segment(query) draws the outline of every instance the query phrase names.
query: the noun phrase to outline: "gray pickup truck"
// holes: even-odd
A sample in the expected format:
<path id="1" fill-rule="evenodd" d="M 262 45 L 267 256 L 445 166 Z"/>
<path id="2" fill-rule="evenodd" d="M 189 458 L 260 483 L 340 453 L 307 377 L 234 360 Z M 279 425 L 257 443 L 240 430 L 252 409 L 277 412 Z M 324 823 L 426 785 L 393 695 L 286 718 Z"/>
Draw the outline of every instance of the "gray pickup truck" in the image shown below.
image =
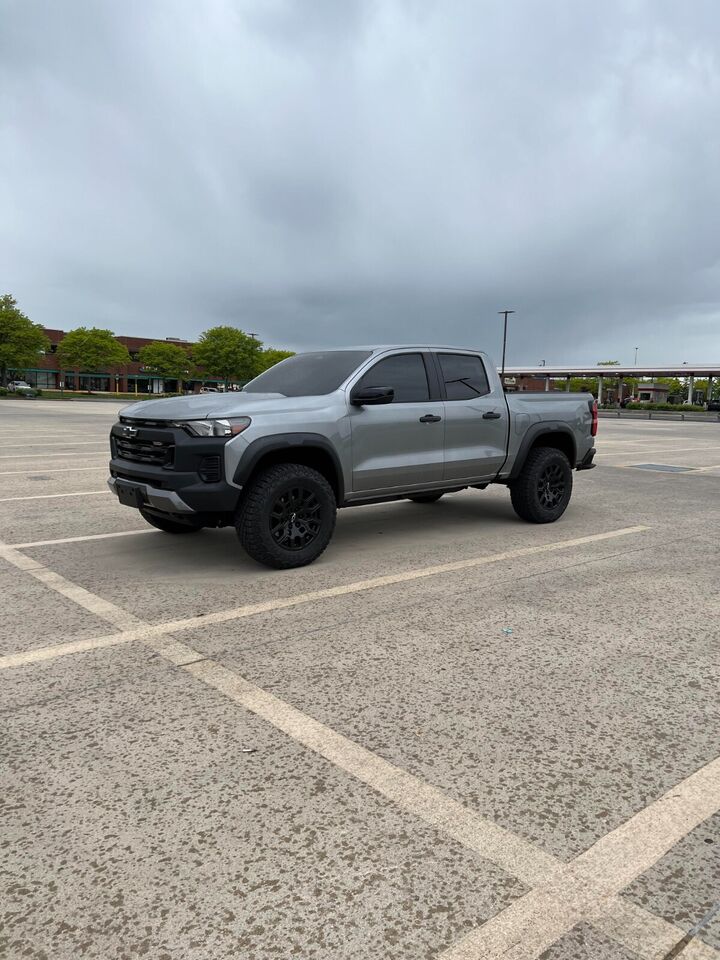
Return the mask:
<path id="1" fill-rule="evenodd" d="M 334 530 L 337 508 L 402 499 L 430 505 L 449 492 L 501 483 L 509 487 L 513 508 L 522 519 L 537 523 L 554 522 L 564 513 L 572 492 L 572 471 L 592 468 L 598 408 L 592 395 L 556 392 L 505 394 L 494 364 L 481 352 L 448 347 L 395 346 L 303 353 L 277 364 L 236 392 L 142 401 L 124 408 L 111 433 L 110 487 L 121 503 L 136 508 L 150 524 L 173 535 L 233 524 L 243 547 L 256 561 L 275 568 L 299 567 L 315 560 L 326 548 Z"/>

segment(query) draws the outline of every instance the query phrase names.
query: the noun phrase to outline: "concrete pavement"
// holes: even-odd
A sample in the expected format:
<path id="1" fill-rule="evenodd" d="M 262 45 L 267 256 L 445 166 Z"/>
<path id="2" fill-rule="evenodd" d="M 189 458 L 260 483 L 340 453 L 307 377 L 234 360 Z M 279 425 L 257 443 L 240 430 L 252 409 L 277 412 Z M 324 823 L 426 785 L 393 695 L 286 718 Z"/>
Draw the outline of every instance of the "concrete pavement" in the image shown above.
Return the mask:
<path id="1" fill-rule="evenodd" d="M 175 539 L 153 530 L 104 490 L 107 433 L 115 411 L 110 404 L 0 401 L 0 541 L 31 546 L 0 552 L 0 586 L 6 601 L 0 648 L 3 697 L 2 798 L 6 845 L 2 868 L 5 949 L 10 957 L 352 957 L 447 957 L 521 911 L 533 920 L 531 893 L 608 836 L 619 838 L 624 873 L 619 894 L 572 909 L 543 949 L 521 937 L 512 957 L 663 957 L 717 897 L 719 792 L 710 778 L 699 801 L 691 779 L 716 761 L 718 719 L 717 598 L 720 437 L 716 424 L 602 421 L 598 470 L 577 475 L 573 502 L 560 523 L 536 528 L 516 520 L 503 487 L 450 495 L 431 507 L 404 502 L 341 512 L 335 539 L 320 563 L 283 574 L 257 567 L 240 552 L 231 529 Z M 678 815 L 652 821 L 658 855 L 649 866 L 637 852 L 638 816 L 677 794 Z M 720 956 L 720 926 L 716 919 L 685 950 L 684 959 Z M 687 473 L 640 470 L 647 464 L 691 467 Z M 59 655 L 69 642 L 83 649 Z"/>

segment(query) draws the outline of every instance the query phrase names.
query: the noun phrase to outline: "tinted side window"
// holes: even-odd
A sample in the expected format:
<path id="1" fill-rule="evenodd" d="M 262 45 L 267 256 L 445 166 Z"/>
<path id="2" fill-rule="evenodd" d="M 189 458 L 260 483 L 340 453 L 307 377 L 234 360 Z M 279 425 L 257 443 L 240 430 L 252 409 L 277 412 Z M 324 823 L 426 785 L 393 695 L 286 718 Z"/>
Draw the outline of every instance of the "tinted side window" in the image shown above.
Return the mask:
<path id="1" fill-rule="evenodd" d="M 429 392 L 427 376 L 424 362 L 421 354 L 402 354 L 389 357 L 380 361 L 369 371 L 362 378 L 358 385 L 364 387 L 391 387 L 395 390 L 394 402 L 421 402 L 429 399 Z"/>
<path id="2" fill-rule="evenodd" d="M 326 395 L 337 389 L 371 353 L 364 351 L 328 351 L 299 354 L 280 362 L 259 375 L 244 387 L 244 392 L 267 393 L 278 393 L 288 397 Z"/>
<path id="3" fill-rule="evenodd" d="M 490 391 L 488 380 L 483 364 L 480 358 L 476 356 L 456 354 L 439 354 L 439 359 L 445 385 L 447 400 L 467 400 L 487 395 Z"/>

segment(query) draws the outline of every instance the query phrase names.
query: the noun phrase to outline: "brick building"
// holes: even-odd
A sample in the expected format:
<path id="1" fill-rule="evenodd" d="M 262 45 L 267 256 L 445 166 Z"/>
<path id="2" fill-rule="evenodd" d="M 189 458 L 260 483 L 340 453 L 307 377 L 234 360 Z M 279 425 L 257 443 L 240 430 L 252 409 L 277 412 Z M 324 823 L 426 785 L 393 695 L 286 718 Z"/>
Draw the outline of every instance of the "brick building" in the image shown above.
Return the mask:
<path id="1" fill-rule="evenodd" d="M 570 390 L 571 376 L 562 377 L 552 376 L 521 374 L 515 374 L 504 377 L 504 384 L 506 392 L 541 392 L 546 391 L 553 392 Z M 615 403 L 618 398 L 618 389 L 616 383 L 608 378 L 608 384 L 604 388 L 603 396 L 606 403 Z M 630 398 L 632 391 L 631 386 L 622 382 L 620 390 L 622 399 Z M 597 396 L 597 389 L 590 390 Z"/>
<path id="2" fill-rule="evenodd" d="M 145 371 L 138 359 L 139 350 L 150 343 L 157 342 L 157 338 L 147 338 L 120 336 L 115 338 L 126 347 L 131 357 L 131 364 L 112 370 L 82 371 L 75 369 L 60 369 L 56 349 L 65 335 L 64 331 L 45 328 L 44 332 L 51 344 L 50 351 L 38 357 L 37 367 L 13 370 L 14 377 L 24 379 L 33 386 L 42 389 L 60 389 L 62 383 L 65 389 L 99 392 L 150 393 L 197 391 L 203 384 L 214 385 L 223 382 L 214 378 L 199 376 L 182 381 L 164 380 Z M 188 349 L 193 343 L 176 338 L 165 338 L 169 342 Z"/>

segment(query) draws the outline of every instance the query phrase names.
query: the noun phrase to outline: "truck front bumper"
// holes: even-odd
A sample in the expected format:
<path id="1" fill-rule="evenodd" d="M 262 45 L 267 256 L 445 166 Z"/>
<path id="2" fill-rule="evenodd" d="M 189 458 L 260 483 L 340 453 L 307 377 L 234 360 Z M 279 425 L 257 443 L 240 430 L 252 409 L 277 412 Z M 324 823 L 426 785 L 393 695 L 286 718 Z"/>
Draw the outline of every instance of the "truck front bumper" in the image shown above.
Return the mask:
<path id="1" fill-rule="evenodd" d="M 123 505 L 178 517 L 233 515 L 241 493 L 241 487 L 225 480 L 225 438 L 194 438 L 180 428 L 135 420 L 121 422 L 112 427 L 109 487 Z"/>
<path id="2" fill-rule="evenodd" d="M 190 506 L 173 490 L 165 490 L 154 487 L 149 484 L 111 476 L 106 483 L 122 504 L 138 508 L 146 505 L 153 509 L 166 513 L 179 514 L 192 514 L 196 512 L 194 508 Z"/>

